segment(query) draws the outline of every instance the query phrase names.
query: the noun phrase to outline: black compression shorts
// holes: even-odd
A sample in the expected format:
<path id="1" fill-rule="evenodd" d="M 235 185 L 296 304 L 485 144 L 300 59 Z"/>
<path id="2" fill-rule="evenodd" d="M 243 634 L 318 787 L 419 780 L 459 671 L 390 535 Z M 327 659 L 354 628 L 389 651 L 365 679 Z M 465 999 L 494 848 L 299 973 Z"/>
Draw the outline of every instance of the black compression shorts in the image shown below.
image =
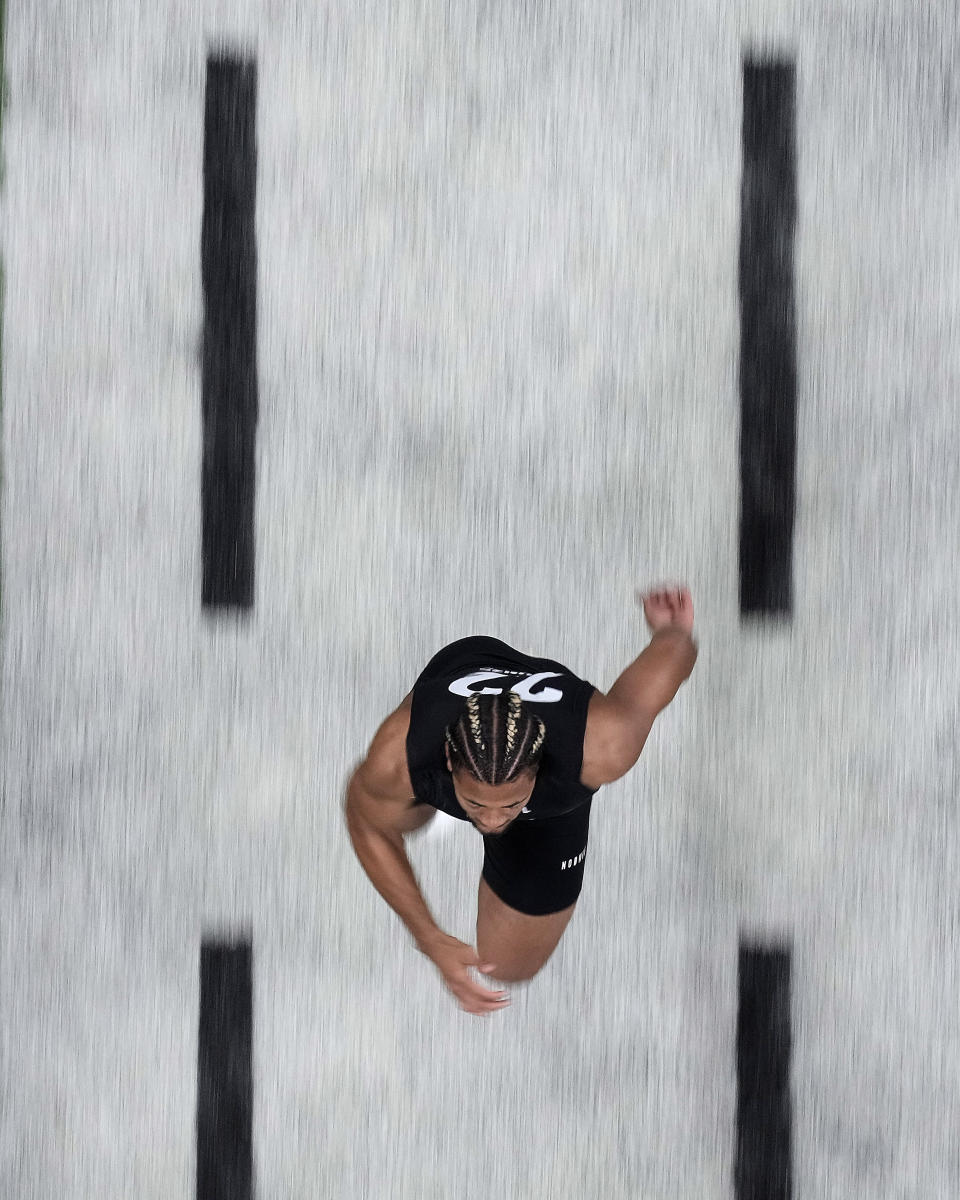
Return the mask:
<path id="1" fill-rule="evenodd" d="M 482 876 L 497 896 L 510 907 L 530 915 L 547 915 L 568 907 L 576 902 L 583 883 L 590 811 L 592 806 L 592 797 L 587 803 L 562 816 L 530 821 L 516 821 L 500 836 L 483 835 L 484 857 Z"/>

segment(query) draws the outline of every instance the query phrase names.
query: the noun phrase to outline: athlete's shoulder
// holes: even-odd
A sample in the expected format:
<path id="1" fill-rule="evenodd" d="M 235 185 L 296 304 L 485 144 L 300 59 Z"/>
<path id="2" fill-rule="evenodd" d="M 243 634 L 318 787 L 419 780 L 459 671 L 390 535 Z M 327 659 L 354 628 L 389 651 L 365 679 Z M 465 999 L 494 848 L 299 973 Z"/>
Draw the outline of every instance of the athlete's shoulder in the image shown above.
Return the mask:
<path id="1" fill-rule="evenodd" d="M 628 716 L 605 694 L 595 689 L 590 699 L 584 739 L 582 782 L 595 788 L 619 780 L 635 766 L 654 722 L 632 714 Z"/>

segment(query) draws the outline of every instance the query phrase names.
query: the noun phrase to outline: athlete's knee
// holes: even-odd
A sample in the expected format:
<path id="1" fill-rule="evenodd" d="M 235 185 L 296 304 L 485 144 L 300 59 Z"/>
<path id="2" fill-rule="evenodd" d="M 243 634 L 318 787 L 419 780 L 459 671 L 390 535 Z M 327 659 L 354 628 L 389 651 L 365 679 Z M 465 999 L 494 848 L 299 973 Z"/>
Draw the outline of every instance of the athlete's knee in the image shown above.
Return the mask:
<path id="1" fill-rule="evenodd" d="M 496 968 L 488 974 L 490 978 L 501 983 L 509 983 L 513 985 L 527 985 L 542 969 L 543 964 L 535 969 L 516 967 L 502 968 Z"/>
<path id="2" fill-rule="evenodd" d="M 510 960 L 509 956 L 504 956 L 506 961 L 498 964 L 496 955 L 485 960 L 494 962 L 495 969 L 489 973 L 492 978 L 504 983 L 527 983 L 536 977 L 549 961 L 555 950 L 555 945 L 544 957 L 521 957 Z"/>

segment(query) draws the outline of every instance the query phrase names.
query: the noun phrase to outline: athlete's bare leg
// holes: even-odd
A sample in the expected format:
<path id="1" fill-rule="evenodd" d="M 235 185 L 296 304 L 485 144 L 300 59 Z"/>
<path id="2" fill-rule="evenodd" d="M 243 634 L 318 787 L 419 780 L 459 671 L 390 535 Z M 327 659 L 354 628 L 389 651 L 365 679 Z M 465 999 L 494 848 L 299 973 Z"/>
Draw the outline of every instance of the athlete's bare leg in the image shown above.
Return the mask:
<path id="1" fill-rule="evenodd" d="M 478 900 L 477 935 L 477 951 L 483 961 L 493 963 L 497 969 L 489 973 L 491 978 L 505 982 L 520 982 L 533 978 L 550 958 L 573 914 L 576 904 L 553 914 L 538 916 L 524 914 L 506 905 L 492 890 L 481 875 Z"/>

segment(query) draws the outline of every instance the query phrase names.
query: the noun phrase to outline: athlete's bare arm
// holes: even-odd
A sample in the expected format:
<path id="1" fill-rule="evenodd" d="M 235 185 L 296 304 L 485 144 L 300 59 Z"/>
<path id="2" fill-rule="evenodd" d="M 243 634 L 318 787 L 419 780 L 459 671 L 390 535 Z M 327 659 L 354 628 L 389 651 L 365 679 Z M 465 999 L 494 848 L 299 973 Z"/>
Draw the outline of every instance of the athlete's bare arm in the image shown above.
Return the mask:
<path id="1" fill-rule="evenodd" d="M 375 734 L 366 758 L 358 766 L 348 785 L 345 812 L 348 829 L 357 856 L 375 887 L 408 927 L 418 947 L 425 952 L 433 939 L 442 933 L 426 906 L 404 848 L 404 835 L 419 827 L 434 811 L 426 805 L 416 809 L 405 760 L 402 707 L 386 719 Z"/>
<path id="2" fill-rule="evenodd" d="M 404 848 L 404 835 L 424 824 L 436 811 L 427 805 L 414 807 L 412 789 L 406 762 L 405 741 L 409 725 L 409 695 L 397 710 L 380 726 L 364 761 L 357 767 L 348 786 L 345 808 L 348 830 L 358 859 L 377 890 L 410 930 L 418 949 L 436 964 L 446 984 L 466 1011 L 480 1013 L 496 1011 L 510 1002 L 505 992 L 488 990 L 471 978 L 468 968 L 481 966 L 476 950 L 439 929 L 426 904 Z"/>

